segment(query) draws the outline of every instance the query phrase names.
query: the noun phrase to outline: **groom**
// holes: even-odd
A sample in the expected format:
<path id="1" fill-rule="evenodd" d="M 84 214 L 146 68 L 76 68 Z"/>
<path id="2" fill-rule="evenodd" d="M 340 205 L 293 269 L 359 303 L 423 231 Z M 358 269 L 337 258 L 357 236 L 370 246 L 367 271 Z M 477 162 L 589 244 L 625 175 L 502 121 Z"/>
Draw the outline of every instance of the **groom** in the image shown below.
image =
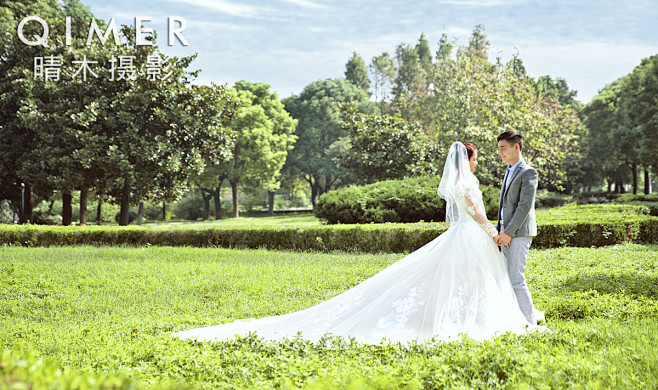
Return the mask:
<path id="1" fill-rule="evenodd" d="M 520 309 L 531 324 L 536 325 L 540 312 L 534 309 L 532 299 L 525 279 L 526 257 L 533 238 L 537 232 L 534 207 L 538 178 L 536 170 L 525 163 L 522 157 L 523 141 L 522 135 L 515 131 L 505 131 L 497 137 L 499 154 L 503 162 L 508 164 L 501 191 L 497 229 L 500 233 L 493 238 L 497 244 L 501 246 L 507 264 L 508 272 Z"/>

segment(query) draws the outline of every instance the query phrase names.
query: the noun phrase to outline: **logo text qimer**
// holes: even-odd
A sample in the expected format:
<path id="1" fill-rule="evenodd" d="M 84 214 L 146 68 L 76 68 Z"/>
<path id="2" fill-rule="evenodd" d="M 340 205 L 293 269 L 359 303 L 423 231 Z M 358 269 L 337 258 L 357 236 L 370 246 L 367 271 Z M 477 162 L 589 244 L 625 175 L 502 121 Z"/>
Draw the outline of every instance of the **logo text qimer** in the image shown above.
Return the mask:
<path id="1" fill-rule="evenodd" d="M 47 41 L 49 34 L 49 27 L 46 21 L 38 16 L 33 15 L 23 18 L 17 28 L 18 38 L 25 44 L 31 46 L 39 46 L 49 47 Z M 90 45 L 95 34 L 104 45 L 108 38 L 112 32 L 116 45 L 120 45 L 121 43 L 114 19 L 112 17 L 104 34 L 100 30 L 95 19 L 91 19 L 86 45 Z M 172 17 L 168 18 L 168 46 L 174 46 L 174 36 L 184 46 L 189 46 L 187 41 L 181 33 L 185 30 L 186 24 L 185 18 L 176 16 Z M 143 34 L 148 34 L 153 33 L 154 29 L 142 27 L 143 22 L 152 22 L 152 16 L 137 16 L 135 19 L 135 41 L 137 45 L 152 45 L 152 42 L 143 39 Z M 34 40 L 28 40 L 24 35 L 23 31 L 24 27 L 29 22 L 36 22 L 42 25 L 43 31 L 42 36 L 33 35 Z M 71 45 L 71 16 L 66 16 L 66 46 Z"/>

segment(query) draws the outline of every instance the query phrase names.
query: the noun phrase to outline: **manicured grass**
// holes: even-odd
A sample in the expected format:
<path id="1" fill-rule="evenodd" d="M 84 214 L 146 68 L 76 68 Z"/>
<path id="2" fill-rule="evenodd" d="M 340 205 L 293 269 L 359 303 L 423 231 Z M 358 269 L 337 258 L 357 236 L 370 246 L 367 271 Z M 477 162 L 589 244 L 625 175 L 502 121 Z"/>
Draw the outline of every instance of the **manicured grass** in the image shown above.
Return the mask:
<path id="1" fill-rule="evenodd" d="M 655 388 L 658 384 L 658 339 L 656 323 L 658 319 L 658 246 L 624 245 L 594 249 L 568 248 L 530 251 L 527 276 L 537 307 L 545 310 L 552 335 L 507 336 L 481 343 L 468 340 L 455 343 L 430 342 L 406 347 L 387 343 L 377 346 L 359 345 L 348 340 L 330 339 L 315 345 L 299 339 L 278 343 L 264 343 L 253 337 L 222 343 L 200 343 L 170 339 L 170 332 L 243 318 L 273 315 L 301 309 L 340 293 L 402 257 L 398 254 L 357 254 L 157 247 L 130 248 L 102 247 L 0 248 L 0 351 L 0 388 L 22 383 L 68 383 L 81 375 L 117 378 L 115 388 L 129 388 L 131 378 L 158 387 L 226 388 L 267 387 L 358 388 L 369 386 L 383 388 L 496 387 L 547 388 Z M 68 368 L 58 378 L 55 366 Z M 99 388 L 103 380 L 97 380 L 87 388 Z M 39 357 L 48 358 L 47 364 L 37 364 Z M 46 365 L 49 369 L 27 369 Z"/>
<path id="2" fill-rule="evenodd" d="M 241 216 L 237 218 L 227 217 L 219 220 L 209 221 L 190 221 L 168 222 L 158 222 L 145 224 L 155 228 L 174 229 L 182 227 L 185 228 L 216 228 L 254 226 L 317 226 L 322 225 L 313 213 L 296 213 L 294 214 L 289 214 L 269 216 L 268 215 L 256 216 Z"/>

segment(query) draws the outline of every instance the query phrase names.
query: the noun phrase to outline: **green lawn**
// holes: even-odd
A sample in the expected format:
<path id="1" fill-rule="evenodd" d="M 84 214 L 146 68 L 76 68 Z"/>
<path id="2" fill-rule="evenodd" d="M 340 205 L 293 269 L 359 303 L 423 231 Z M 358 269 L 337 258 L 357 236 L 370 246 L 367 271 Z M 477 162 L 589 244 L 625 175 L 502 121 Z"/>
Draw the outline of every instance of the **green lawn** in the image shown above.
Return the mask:
<path id="1" fill-rule="evenodd" d="M 231 227 L 254 226 L 317 226 L 322 225 L 313 213 L 296 213 L 294 214 L 277 215 L 271 216 L 266 215 L 260 216 L 243 216 L 236 218 L 230 217 L 212 221 L 190 221 L 162 222 L 148 223 L 145 225 L 157 228 L 165 228 L 170 229 L 179 226 L 187 228 L 193 227 L 196 228 L 218 228 Z"/>
<path id="2" fill-rule="evenodd" d="M 625 245 L 595 249 L 569 248 L 530 251 L 527 275 L 537 308 L 545 310 L 552 335 L 508 336 L 482 343 L 467 340 L 455 343 L 432 342 L 404 347 L 394 344 L 368 346 L 335 339 L 316 345 L 298 339 L 280 343 L 264 343 L 252 337 L 226 343 L 200 343 L 170 339 L 170 332 L 242 318 L 274 315 L 301 309 L 345 291 L 403 256 L 394 254 L 355 254 L 156 247 L 134 248 L 104 247 L 0 248 L 0 353 L 0 389 L 36 381 L 38 357 L 46 357 L 51 365 L 68 368 L 62 373 L 52 368 L 45 383 L 61 383 L 63 376 L 80 378 L 94 374 L 134 379 L 156 387 L 228 388 L 263 387 L 360 388 L 367 385 L 382 388 L 454 387 L 473 388 L 508 387 L 535 388 L 656 388 L 658 384 L 658 325 L 658 246 Z"/>

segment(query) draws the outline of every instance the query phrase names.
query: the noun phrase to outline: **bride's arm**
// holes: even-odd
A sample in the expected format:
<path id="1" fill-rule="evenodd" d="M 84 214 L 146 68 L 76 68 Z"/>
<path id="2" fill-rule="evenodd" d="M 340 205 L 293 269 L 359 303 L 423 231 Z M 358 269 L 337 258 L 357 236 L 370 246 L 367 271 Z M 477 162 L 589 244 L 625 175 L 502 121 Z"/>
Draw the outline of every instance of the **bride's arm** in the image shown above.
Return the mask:
<path id="1" fill-rule="evenodd" d="M 464 198 L 466 202 L 468 211 L 473 217 L 487 233 L 492 237 L 496 236 L 498 233 L 496 229 L 489 221 L 486 216 L 485 212 L 480 208 L 477 196 L 472 188 L 465 188 L 464 193 Z"/>

